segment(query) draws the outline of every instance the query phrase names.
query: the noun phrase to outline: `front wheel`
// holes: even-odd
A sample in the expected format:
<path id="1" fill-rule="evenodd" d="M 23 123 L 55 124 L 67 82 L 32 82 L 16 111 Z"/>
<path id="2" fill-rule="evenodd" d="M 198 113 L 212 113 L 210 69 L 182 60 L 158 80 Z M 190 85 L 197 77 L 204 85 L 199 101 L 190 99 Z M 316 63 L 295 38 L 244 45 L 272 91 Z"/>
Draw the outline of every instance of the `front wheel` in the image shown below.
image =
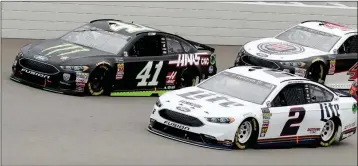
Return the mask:
<path id="1" fill-rule="evenodd" d="M 312 64 L 312 65 L 307 72 L 307 76 L 306 76 L 309 80 L 323 84 L 324 83 L 325 75 L 325 68 L 323 64 L 319 63 L 316 63 Z"/>
<path id="2" fill-rule="evenodd" d="M 333 143 L 336 138 L 338 130 L 338 126 L 336 122 L 331 119 L 325 123 L 325 124 L 321 132 L 321 138 L 320 145 L 324 147 L 328 147 L 329 146 Z"/>
<path id="3" fill-rule="evenodd" d="M 110 72 L 108 67 L 103 65 L 98 67 L 91 73 L 91 74 L 89 78 L 88 85 L 87 84 L 89 94 L 93 96 L 97 96 L 105 94 L 108 90 L 109 84 L 108 84 Z"/>
<path id="4" fill-rule="evenodd" d="M 235 134 L 234 143 L 238 149 L 239 149 L 243 150 L 248 148 L 253 140 L 256 133 L 257 133 L 257 129 L 256 128 L 257 124 L 255 120 L 253 119 L 248 119 L 244 121 L 243 121 L 238 128 Z"/>

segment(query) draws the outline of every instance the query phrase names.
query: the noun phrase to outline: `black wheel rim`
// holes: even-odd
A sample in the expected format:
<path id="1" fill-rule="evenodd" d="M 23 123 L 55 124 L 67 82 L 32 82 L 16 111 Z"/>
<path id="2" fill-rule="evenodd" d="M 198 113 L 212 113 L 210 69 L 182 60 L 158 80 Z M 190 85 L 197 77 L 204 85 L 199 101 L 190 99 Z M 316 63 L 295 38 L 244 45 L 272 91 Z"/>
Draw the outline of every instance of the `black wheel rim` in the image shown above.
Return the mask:
<path id="1" fill-rule="evenodd" d="M 96 73 L 93 77 L 91 81 L 91 89 L 96 92 L 97 92 L 103 89 L 104 85 L 105 75 L 100 73 L 99 71 L 98 73 Z"/>

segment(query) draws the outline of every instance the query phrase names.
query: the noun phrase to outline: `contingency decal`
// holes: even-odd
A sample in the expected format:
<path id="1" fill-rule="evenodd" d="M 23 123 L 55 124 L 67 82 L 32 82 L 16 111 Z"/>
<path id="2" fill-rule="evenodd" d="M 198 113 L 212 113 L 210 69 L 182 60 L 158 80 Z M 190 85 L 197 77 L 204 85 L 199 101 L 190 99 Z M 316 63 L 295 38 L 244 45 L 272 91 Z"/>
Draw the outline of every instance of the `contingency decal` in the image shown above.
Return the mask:
<path id="1" fill-rule="evenodd" d="M 262 126 L 261 130 L 260 137 L 265 137 L 266 134 L 269 126 L 270 121 L 272 114 L 268 108 L 262 108 L 263 123 Z"/>
<path id="2" fill-rule="evenodd" d="M 124 75 L 124 63 L 122 62 L 123 63 L 118 63 L 117 65 L 116 80 L 118 80 L 123 79 Z"/>
<path id="3" fill-rule="evenodd" d="M 258 50 L 259 50 L 264 53 L 279 55 L 288 55 L 297 54 L 301 53 L 305 51 L 304 47 L 297 45 L 291 44 L 291 43 L 273 42 L 264 42 L 266 43 L 261 43 L 257 46 Z"/>
<path id="4" fill-rule="evenodd" d="M 336 64 L 336 60 L 330 60 L 329 67 L 329 69 L 328 74 L 331 75 L 335 73 Z"/>
<path id="5" fill-rule="evenodd" d="M 42 51 L 44 53 L 45 51 L 45 56 L 51 56 L 55 53 L 58 53 L 57 56 L 62 56 L 66 55 L 81 52 L 85 52 L 90 50 L 81 46 L 69 43 L 68 44 L 64 44 L 51 47 L 47 48 Z"/>

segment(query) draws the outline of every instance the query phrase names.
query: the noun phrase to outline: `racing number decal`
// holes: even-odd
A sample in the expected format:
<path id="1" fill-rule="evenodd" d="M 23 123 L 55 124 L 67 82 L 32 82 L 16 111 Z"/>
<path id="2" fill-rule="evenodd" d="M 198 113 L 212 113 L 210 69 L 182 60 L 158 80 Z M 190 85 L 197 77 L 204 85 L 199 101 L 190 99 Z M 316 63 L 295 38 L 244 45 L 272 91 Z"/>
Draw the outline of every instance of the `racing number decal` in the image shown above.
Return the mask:
<path id="1" fill-rule="evenodd" d="M 306 112 L 306 110 L 302 107 L 298 107 L 294 108 L 291 108 L 289 113 L 289 117 L 294 117 L 298 112 L 298 117 L 296 118 L 289 119 L 284 126 L 282 131 L 280 135 L 281 136 L 296 135 L 298 131 L 300 126 L 299 125 L 303 120 L 305 116 Z M 293 126 L 294 125 L 296 126 Z"/>
<path id="2" fill-rule="evenodd" d="M 158 85 L 158 81 L 157 80 L 163 65 L 163 61 L 159 61 L 159 63 L 155 65 L 155 72 L 150 82 L 147 82 L 147 80 L 151 77 L 151 73 L 153 64 L 153 61 L 149 61 L 144 68 L 140 71 L 136 77 L 136 79 L 140 79 L 142 81 L 138 82 L 137 86 L 156 86 Z"/>
<path id="3" fill-rule="evenodd" d="M 358 62 L 356 63 L 348 70 L 347 75 L 351 75 L 350 76 L 348 81 L 353 81 L 358 78 Z"/>

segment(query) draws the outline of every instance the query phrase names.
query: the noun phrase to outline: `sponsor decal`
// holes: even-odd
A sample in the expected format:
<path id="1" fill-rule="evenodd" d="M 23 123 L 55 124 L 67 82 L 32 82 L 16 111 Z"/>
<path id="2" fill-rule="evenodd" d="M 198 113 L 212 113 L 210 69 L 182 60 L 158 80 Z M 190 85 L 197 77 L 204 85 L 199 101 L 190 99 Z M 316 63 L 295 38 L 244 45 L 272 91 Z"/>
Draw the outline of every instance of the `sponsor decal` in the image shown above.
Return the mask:
<path id="1" fill-rule="evenodd" d="M 308 128 L 307 131 L 308 132 L 311 134 L 315 134 L 320 131 L 320 128 Z"/>
<path id="2" fill-rule="evenodd" d="M 175 89 L 175 86 L 173 85 L 171 86 L 165 86 L 164 89 L 166 89 L 170 90 Z"/>
<path id="3" fill-rule="evenodd" d="M 69 73 L 64 73 L 63 76 L 63 80 L 65 81 L 69 81 L 71 76 Z"/>
<path id="4" fill-rule="evenodd" d="M 190 109 L 185 107 L 177 106 L 176 109 L 183 112 L 190 112 Z"/>
<path id="5" fill-rule="evenodd" d="M 28 74 L 43 78 L 48 79 L 50 79 L 50 75 L 49 77 L 48 75 L 37 72 L 23 68 L 22 67 L 21 72 L 24 72 Z"/>
<path id="6" fill-rule="evenodd" d="M 216 61 L 216 54 L 211 54 L 210 59 L 210 63 L 211 65 L 215 65 Z"/>
<path id="7" fill-rule="evenodd" d="M 260 43 L 257 48 L 263 53 L 281 55 L 288 55 L 297 54 L 301 53 L 305 51 L 304 47 L 297 45 L 296 45 L 289 43 L 270 42 L 269 42 L 264 42 L 266 43 Z"/>
<path id="8" fill-rule="evenodd" d="M 49 60 L 48 59 L 47 57 L 39 55 L 35 55 L 34 58 L 38 60 L 45 61 Z"/>
<path id="9" fill-rule="evenodd" d="M 349 31 L 350 29 L 350 28 L 342 26 L 343 25 L 333 24 L 335 23 L 324 22 L 324 27 L 328 28 L 329 29 L 338 29 L 344 31 Z"/>
<path id="10" fill-rule="evenodd" d="M 200 64 L 203 66 L 208 66 L 209 64 L 209 58 L 207 57 L 202 57 L 200 61 Z"/>
<path id="11" fill-rule="evenodd" d="M 62 56 L 70 54 L 72 54 L 80 52 L 85 52 L 90 51 L 90 50 L 81 46 L 69 43 L 68 44 L 64 44 L 51 47 L 47 48 L 42 51 L 42 53 L 45 53 L 45 56 L 51 56 L 55 54 L 58 56 Z M 58 53 L 61 52 L 63 53 Z"/>
<path id="12" fill-rule="evenodd" d="M 357 111 L 357 104 L 355 102 L 352 107 L 352 111 L 354 115 Z"/>
<path id="13" fill-rule="evenodd" d="M 344 129 L 345 130 L 349 129 L 350 128 L 356 127 L 356 122 L 352 122 L 354 123 L 351 123 L 345 126 Z"/>
<path id="14" fill-rule="evenodd" d="M 205 101 L 213 103 L 217 103 L 219 105 L 224 107 L 237 106 L 242 106 L 244 105 L 236 102 L 230 101 L 228 97 L 227 97 L 212 93 L 203 91 L 201 90 L 197 90 L 195 91 L 191 91 L 180 94 L 176 94 L 179 96 L 188 100 L 194 100 L 201 99 L 205 99 Z"/>
<path id="15" fill-rule="evenodd" d="M 118 63 L 117 66 L 116 80 L 118 80 L 123 79 L 124 73 L 124 64 L 122 63 Z"/>
<path id="16" fill-rule="evenodd" d="M 338 117 L 340 116 L 339 111 L 339 106 L 338 104 L 334 104 L 334 105 L 330 103 L 326 104 L 328 103 L 320 103 L 321 118 L 320 120 L 324 122 L 325 122 L 329 119 L 333 118 L 334 117 Z"/>
<path id="17" fill-rule="evenodd" d="M 89 73 L 76 72 L 76 78 L 75 82 L 86 83 L 87 83 L 89 77 Z"/>
<path id="18" fill-rule="evenodd" d="M 335 73 L 336 61 L 337 60 L 330 60 L 329 69 L 328 74 L 334 74 Z"/>
<path id="19" fill-rule="evenodd" d="M 212 74 L 214 70 L 214 67 L 213 66 L 209 66 L 208 70 L 209 74 Z"/>
<path id="20" fill-rule="evenodd" d="M 174 85 L 176 81 L 176 77 L 177 71 L 171 71 L 173 72 L 168 72 L 167 76 L 166 77 L 166 82 L 165 80 L 166 85 Z"/>
<path id="21" fill-rule="evenodd" d="M 152 29 L 141 25 L 135 24 L 129 24 L 117 21 L 108 21 L 109 27 L 112 31 L 116 32 L 117 31 L 124 30 L 128 33 L 132 33 L 142 31 L 147 31 L 145 30 L 152 31 L 154 30 Z"/>
<path id="22" fill-rule="evenodd" d="M 164 124 L 169 126 L 183 130 L 185 130 L 189 131 L 190 129 L 190 128 L 183 125 L 177 124 L 172 122 L 166 121 L 165 120 Z"/>
<path id="23" fill-rule="evenodd" d="M 169 61 L 169 65 L 177 65 L 175 66 L 179 67 L 196 66 L 201 65 L 201 62 L 205 62 L 206 64 L 206 60 L 200 61 L 205 58 L 207 59 L 207 57 L 202 57 L 199 55 L 208 55 L 206 54 L 179 54 L 177 60 L 173 60 Z"/>
<path id="24" fill-rule="evenodd" d="M 202 108 L 202 106 L 198 104 L 191 102 L 183 100 L 181 100 L 178 102 L 182 105 L 183 104 L 190 106 L 194 108 Z"/>

